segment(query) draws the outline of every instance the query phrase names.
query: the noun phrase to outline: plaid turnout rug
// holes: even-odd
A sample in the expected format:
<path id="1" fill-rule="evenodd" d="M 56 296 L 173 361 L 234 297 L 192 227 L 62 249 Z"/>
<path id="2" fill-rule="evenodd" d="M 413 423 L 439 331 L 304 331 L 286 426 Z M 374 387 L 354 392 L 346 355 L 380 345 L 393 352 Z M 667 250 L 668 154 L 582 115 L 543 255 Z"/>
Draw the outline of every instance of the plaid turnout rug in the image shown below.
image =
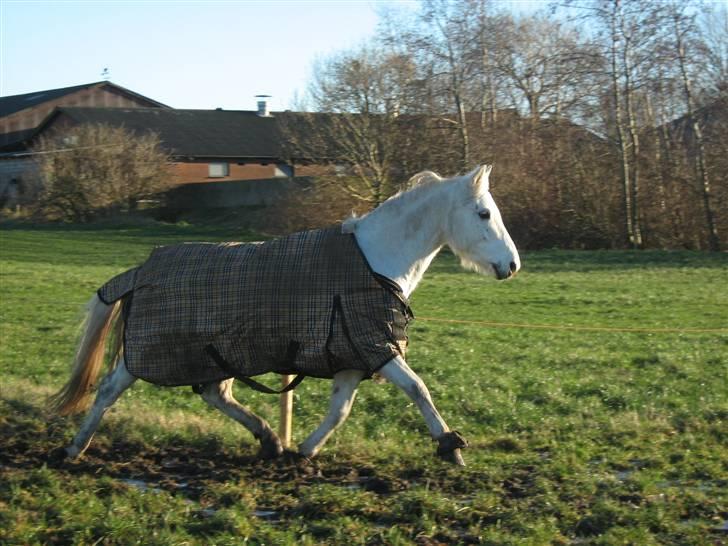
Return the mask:
<path id="1" fill-rule="evenodd" d="M 99 288 L 98 297 L 108 304 L 124 298 L 124 358 L 130 374 L 158 385 L 196 385 L 240 375 L 248 377 L 270 372 L 328 378 L 342 369 L 360 369 L 370 375 L 397 355 L 404 355 L 407 345 L 406 327 L 412 316 L 403 292 L 394 282 L 372 271 L 352 234 L 342 234 L 340 225 L 329 228 L 298 233 L 264 243 L 183 244 L 156 248 L 144 264 L 115 277 Z"/>

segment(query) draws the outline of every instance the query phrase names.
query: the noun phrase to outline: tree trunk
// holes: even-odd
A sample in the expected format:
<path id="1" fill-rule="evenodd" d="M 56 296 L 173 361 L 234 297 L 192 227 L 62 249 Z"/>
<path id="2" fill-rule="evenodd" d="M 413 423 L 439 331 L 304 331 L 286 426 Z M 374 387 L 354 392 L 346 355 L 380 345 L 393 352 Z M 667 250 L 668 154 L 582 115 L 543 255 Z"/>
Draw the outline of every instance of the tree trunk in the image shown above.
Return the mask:
<path id="1" fill-rule="evenodd" d="M 667 212 L 666 195 L 666 186 L 663 168 L 662 146 L 659 132 L 657 128 L 664 123 L 662 119 L 658 121 L 653 107 L 651 98 L 648 94 L 646 97 L 646 110 L 649 126 L 654 129 L 651 130 L 654 152 L 655 169 L 657 175 L 658 193 L 658 205 L 661 217 Z"/>
<path id="2" fill-rule="evenodd" d="M 461 144 L 461 153 L 462 169 L 467 170 L 470 166 L 470 156 L 469 135 L 467 125 L 467 119 L 464 105 L 460 96 L 459 92 L 455 91 L 454 95 L 458 116 L 458 121 Z"/>
<path id="3" fill-rule="evenodd" d="M 611 69 L 612 89 L 615 112 L 615 123 L 618 149 L 620 160 L 625 225 L 628 244 L 633 244 L 634 238 L 631 182 L 630 165 L 623 118 L 622 93 L 620 78 L 620 70 L 618 64 L 618 54 L 617 50 L 619 39 L 617 34 L 616 21 L 617 15 L 616 10 L 619 9 L 618 0 L 615 0 L 615 11 L 611 15 L 612 38 L 611 43 Z"/>
<path id="4" fill-rule="evenodd" d="M 713 208 L 710 182 L 705 157 L 706 156 L 702 131 L 698 120 L 694 114 L 694 100 L 690 78 L 687 72 L 687 66 L 685 48 L 680 30 L 678 13 L 674 13 L 673 18 L 676 41 L 677 56 L 680 68 L 687 113 L 687 119 L 695 138 L 697 157 L 697 172 L 700 183 L 709 249 L 713 251 L 720 251 L 720 244 Z"/>
<path id="5" fill-rule="evenodd" d="M 677 170 L 672 149 L 672 135 L 667 121 L 668 117 L 663 108 L 660 115 L 661 139 L 663 147 L 662 157 L 663 156 L 664 169 L 661 165 L 662 176 L 664 177 L 664 173 L 670 173 L 673 177 Z M 685 235 L 681 215 L 677 207 L 673 207 L 668 213 L 670 216 L 670 224 L 672 231 L 672 239 L 684 245 Z M 678 189 L 673 183 L 670 189 L 665 183 L 665 189 L 666 195 L 673 196 Z"/>
<path id="6" fill-rule="evenodd" d="M 631 57 L 630 53 L 631 45 L 629 40 L 625 39 L 623 46 L 623 62 L 622 66 L 624 73 L 624 95 L 627 118 L 627 131 L 629 138 L 629 155 L 632 166 L 631 175 L 631 209 L 632 215 L 631 222 L 632 226 L 631 243 L 634 248 L 642 248 L 641 216 L 639 206 L 639 187 L 640 183 L 639 160 L 639 138 L 634 110 Z"/>
<path id="7" fill-rule="evenodd" d="M 488 48 L 482 45 L 481 49 L 482 81 L 481 120 L 481 130 L 485 130 L 486 126 L 486 115 L 490 101 L 490 77 Z M 480 31 L 481 29 L 481 34 L 480 39 L 482 44 L 484 44 L 484 22 L 481 22 Z M 492 123 L 492 112 L 491 114 L 491 125 Z"/>

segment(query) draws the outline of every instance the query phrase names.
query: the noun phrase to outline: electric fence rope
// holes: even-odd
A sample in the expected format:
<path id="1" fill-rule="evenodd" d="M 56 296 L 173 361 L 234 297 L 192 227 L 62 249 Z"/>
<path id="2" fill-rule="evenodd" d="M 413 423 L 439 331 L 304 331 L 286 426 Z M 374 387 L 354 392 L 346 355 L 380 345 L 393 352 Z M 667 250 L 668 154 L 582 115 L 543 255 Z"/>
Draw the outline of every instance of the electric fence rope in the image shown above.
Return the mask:
<path id="1" fill-rule="evenodd" d="M 712 327 L 708 328 L 698 327 L 624 327 L 553 324 L 516 323 L 478 320 L 460 319 L 451 319 L 438 317 L 416 316 L 416 322 L 427 322 L 481 326 L 490 328 L 531 329 L 544 330 L 586 332 L 672 334 L 728 334 L 728 327 Z M 34 300 L 22 298 L 0 298 L 0 303 L 8 303 L 8 299 L 20 303 L 42 305 L 54 305 L 68 307 L 75 307 L 81 309 L 86 304 L 73 302 L 53 300 Z"/>

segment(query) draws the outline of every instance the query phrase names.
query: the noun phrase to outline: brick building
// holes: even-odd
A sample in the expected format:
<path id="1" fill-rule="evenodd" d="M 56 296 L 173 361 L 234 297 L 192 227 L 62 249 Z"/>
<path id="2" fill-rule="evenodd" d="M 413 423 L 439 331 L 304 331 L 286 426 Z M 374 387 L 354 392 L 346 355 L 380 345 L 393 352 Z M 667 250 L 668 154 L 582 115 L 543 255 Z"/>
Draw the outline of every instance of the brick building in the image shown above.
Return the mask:
<path id="1" fill-rule="evenodd" d="M 306 161 L 293 162 L 284 151 L 284 137 L 275 116 L 269 113 L 265 100 L 260 100 L 256 111 L 174 109 L 108 82 L 98 82 L 93 84 L 0 98 L 0 160 L 0 206 L 12 204 L 22 187 L 23 177 L 31 176 L 33 166 L 32 149 L 41 137 L 61 132 L 71 126 L 87 124 L 103 124 L 123 127 L 137 134 L 156 133 L 170 157 L 174 183 L 179 184 L 279 178 L 313 174 L 320 169 Z"/>
<path id="2" fill-rule="evenodd" d="M 107 81 L 102 81 L 81 85 L 10 96 L 0 97 L 0 206 L 12 204 L 22 190 L 23 179 L 33 172 L 34 164 L 27 153 L 33 137 L 42 123 L 56 108 L 70 106 L 101 107 L 170 109 L 166 105 Z"/>
<path id="3" fill-rule="evenodd" d="M 281 159 L 284 154 L 281 133 L 274 117 L 253 111 L 168 109 L 150 108 L 114 108 L 58 107 L 41 124 L 31 138 L 31 143 L 42 135 L 48 135 L 73 125 L 94 124 L 121 126 L 137 134 L 156 133 L 172 161 L 170 166 L 176 183 L 257 179 L 293 176 L 293 167 Z"/>
<path id="4" fill-rule="evenodd" d="M 170 108 L 163 104 L 107 81 L 102 81 L 77 86 L 41 91 L 12 96 L 0 97 L 0 148 L 4 151 L 21 150 L 25 148 L 26 141 L 43 121 L 56 107 L 69 106 L 134 108 L 139 107 Z"/>

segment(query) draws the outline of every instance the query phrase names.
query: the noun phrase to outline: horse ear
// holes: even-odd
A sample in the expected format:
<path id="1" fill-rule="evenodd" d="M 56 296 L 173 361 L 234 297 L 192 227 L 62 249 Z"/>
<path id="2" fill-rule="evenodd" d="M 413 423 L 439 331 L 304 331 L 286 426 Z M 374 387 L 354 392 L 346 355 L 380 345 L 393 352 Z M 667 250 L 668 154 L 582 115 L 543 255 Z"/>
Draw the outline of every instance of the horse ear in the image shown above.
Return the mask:
<path id="1" fill-rule="evenodd" d="M 489 175 L 492 169 L 492 165 L 483 165 L 476 168 L 476 169 L 472 179 L 472 184 L 475 189 L 489 191 Z"/>

